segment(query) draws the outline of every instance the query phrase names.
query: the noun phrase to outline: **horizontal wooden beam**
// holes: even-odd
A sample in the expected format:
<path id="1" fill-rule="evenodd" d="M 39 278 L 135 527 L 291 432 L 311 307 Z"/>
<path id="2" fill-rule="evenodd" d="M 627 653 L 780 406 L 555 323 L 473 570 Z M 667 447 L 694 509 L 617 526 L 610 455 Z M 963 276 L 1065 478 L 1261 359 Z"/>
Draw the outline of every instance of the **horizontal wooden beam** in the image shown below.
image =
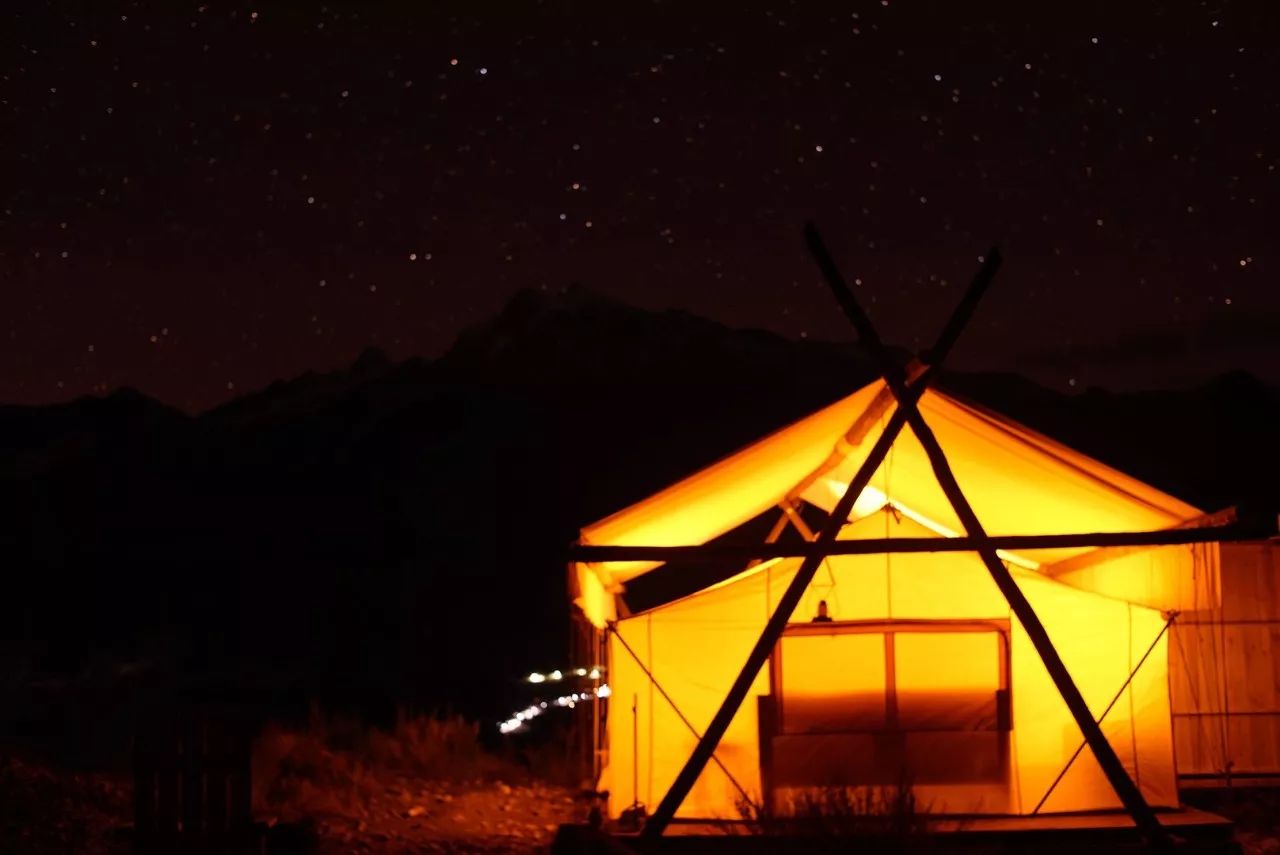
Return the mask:
<path id="1" fill-rule="evenodd" d="M 747 561 L 752 559 L 795 558 L 823 555 L 974 552 L 980 544 L 972 538 L 917 537 L 844 540 L 827 543 L 718 544 L 650 546 L 575 544 L 568 549 L 569 560 L 587 563 L 690 560 Z M 1227 525 L 1150 531 L 990 536 L 985 540 L 993 548 L 1014 552 L 1043 549 L 1159 546 L 1261 539 L 1275 534 L 1239 525 Z"/>
<path id="2" fill-rule="evenodd" d="M 1042 567 L 1041 572 L 1055 578 L 1065 574 L 1084 569 L 1157 547 L 1162 544 L 1130 544 L 1103 552 L 1097 551 L 1082 553 Z M 1202 515 L 1185 521 L 1173 527 L 1174 530 L 1211 528 L 1228 526 L 1239 522 L 1238 510 L 1233 506 L 1217 512 Z"/>

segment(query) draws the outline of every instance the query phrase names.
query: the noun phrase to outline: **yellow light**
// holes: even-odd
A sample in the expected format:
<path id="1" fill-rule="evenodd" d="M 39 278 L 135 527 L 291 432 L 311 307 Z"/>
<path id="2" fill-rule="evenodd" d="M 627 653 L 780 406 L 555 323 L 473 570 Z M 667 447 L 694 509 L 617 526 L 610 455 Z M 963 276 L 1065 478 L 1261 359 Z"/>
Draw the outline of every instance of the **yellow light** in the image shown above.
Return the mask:
<path id="1" fill-rule="evenodd" d="M 887 507 L 891 507 L 911 520 L 945 538 L 954 539 L 960 537 L 959 533 L 896 501 L 892 501 L 881 491 L 868 485 L 855 502 L 850 516 L 851 520 L 859 519 Z M 1040 563 L 1014 554 L 1004 550 L 997 550 L 997 554 L 1001 559 L 1025 569 L 1040 571 Z M 848 485 L 842 482 L 828 479 L 828 487 L 833 494 L 838 497 L 842 496 Z"/>

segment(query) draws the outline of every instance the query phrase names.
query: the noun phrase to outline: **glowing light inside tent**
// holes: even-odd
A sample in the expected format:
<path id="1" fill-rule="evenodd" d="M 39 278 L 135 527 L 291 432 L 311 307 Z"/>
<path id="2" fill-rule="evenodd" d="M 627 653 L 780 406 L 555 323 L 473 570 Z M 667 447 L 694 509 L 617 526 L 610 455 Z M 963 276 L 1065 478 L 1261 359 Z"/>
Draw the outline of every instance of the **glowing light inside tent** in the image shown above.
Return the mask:
<path id="1" fill-rule="evenodd" d="M 858 519 L 879 511 L 890 506 L 899 513 L 942 537 L 954 539 L 960 537 L 959 533 L 902 504 L 891 500 L 881 491 L 868 484 L 855 502 L 851 514 L 851 519 Z M 998 549 L 997 556 L 1009 563 L 1030 570 L 1039 571 L 1041 566 L 1038 562 Z M 838 500 L 843 495 L 849 484 L 837 480 L 827 479 L 827 487 Z"/>
<path id="2" fill-rule="evenodd" d="M 868 516 L 882 510 L 888 503 L 888 496 L 873 486 L 867 485 L 855 501 L 851 513 L 851 518 L 856 519 Z M 838 484 L 838 482 L 829 482 L 830 487 L 838 499 L 844 494 L 847 484 Z"/>

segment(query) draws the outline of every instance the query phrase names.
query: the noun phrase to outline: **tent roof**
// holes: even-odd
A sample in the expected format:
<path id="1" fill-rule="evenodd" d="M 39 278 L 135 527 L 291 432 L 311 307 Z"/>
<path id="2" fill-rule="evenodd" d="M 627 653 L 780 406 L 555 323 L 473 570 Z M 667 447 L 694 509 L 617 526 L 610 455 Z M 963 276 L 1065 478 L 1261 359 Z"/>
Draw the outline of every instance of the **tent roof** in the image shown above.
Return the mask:
<path id="1" fill-rule="evenodd" d="M 1006 418 L 931 389 L 921 397 L 920 410 L 947 455 L 957 479 L 987 531 L 994 535 L 1153 530 L 1171 527 L 1202 514 L 1200 510 Z M 717 462 L 658 493 L 582 530 L 581 543 L 599 545 L 699 545 L 736 527 L 778 504 L 837 451 L 844 460 L 804 489 L 800 497 L 829 512 L 884 427 L 887 411 L 854 447 L 845 442 L 845 434 L 884 387 L 879 380 Z M 937 483 L 922 447 L 909 429 L 904 429 L 855 508 L 855 517 L 879 508 L 886 500 L 911 512 L 937 532 L 960 532 L 961 526 Z M 594 566 L 604 585 L 620 584 L 656 566 L 650 562 L 613 562 Z M 1076 549 L 1023 555 L 1030 562 L 1052 562 L 1086 550 Z"/>

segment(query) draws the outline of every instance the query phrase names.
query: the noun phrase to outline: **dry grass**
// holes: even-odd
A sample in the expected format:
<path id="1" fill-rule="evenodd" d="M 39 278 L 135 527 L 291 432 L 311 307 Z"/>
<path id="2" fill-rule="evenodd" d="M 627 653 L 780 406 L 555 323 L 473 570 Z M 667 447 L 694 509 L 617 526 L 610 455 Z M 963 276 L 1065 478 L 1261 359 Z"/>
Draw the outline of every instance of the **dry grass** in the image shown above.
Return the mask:
<path id="1" fill-rule="evenodd" d="M 383 788 L 389 779 L 477 783 L 511 774 L 511 765 L 485 752 L 479 742 L 478 725 L 459 716 L 444 717 L 399 715 L 390 731 L 364 725 L 357 720 L 325 716 L 314 709 L 306 729 L 265 728 L 255 743 L 253 765 L 255 799 L 260 809 L 312 817 L 348 814 L 351 807 L 367 801 L 370 792 Z"/>
<path id="2" fill-rule="evenodd" d="M 844 848 L 855 846 L 878 852 L 923 852 L 932 848 L 932 836 L 929 825 L 930 805 L 920 802 L 910 781 L 905 779 L 895 786 L 873 787 L 830 786 L 805 788 L 796 792 L 773 813 L 760 805 L 743 800 L 738 805 L 739 812 L 749 833 L 795 841 L 802 849 L 824 842 Z"/>
<path id="3" fill-rule="evenodd" d="M 370 727 L 358 721 L 313 713 L 305 728 L 270 727 L 256 740 L 253 761 L 256 816 L 270 827 L 268 834 L 291 834 L 293 850 L 326 855 L 356 851 L 386 853 L 429 852 L 532 852 L 548 845 L 559 824 L 577 819 L 581 811 L 570 790 L 536 778 L 528 762 L 523 765 L 484 751 L 477 725 L 456 716 L 399 716 L 391 728 Z"/>

